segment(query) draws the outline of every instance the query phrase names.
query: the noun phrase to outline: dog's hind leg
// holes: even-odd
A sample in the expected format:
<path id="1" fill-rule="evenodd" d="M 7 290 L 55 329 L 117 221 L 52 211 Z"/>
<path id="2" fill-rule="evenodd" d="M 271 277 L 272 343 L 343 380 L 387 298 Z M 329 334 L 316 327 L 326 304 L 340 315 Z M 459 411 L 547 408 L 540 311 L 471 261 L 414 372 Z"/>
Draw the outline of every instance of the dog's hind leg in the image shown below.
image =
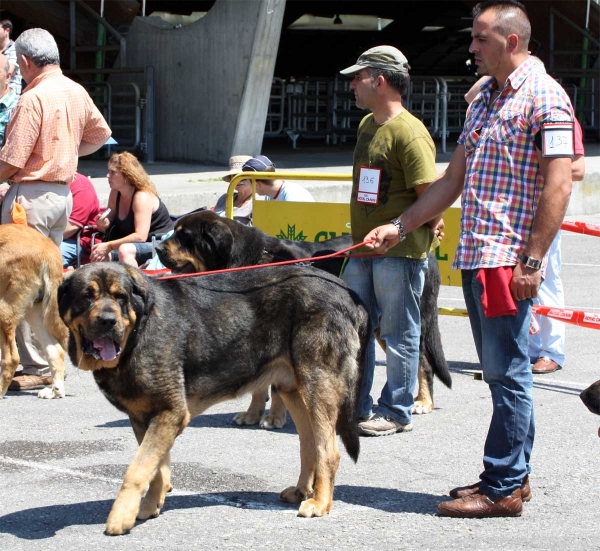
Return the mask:
<path id="1" fill-rule="evenodd" d="M 168 465 L 168 455 L 177 435 L 183 430 L 189 421 L 189 412 L 185 411 L 163 410 L 152 419 L 144 435 L 140 446 L 133 461 L 126 471 L 123 483 L 109 515 L 106 526 L 106 534 L 111 535 L 120 535 L 128 531 L 133 527 L 140 508 L 141 497 L 151 483 L 161 484 L 163 489 L 169 487 L 164 484 L 163 471 L 158 475 L 159 469 L 164 469 L 164 465 Z M 152 495 L 159 496 L 161 492 L 154 486 Z M 155 510 L 159 507 L 157 502 Z"/>
<path id="2" fill-rule="evenodd" d="M 314 489 L 316 460 L 316 452 L 313 431 L 307 409 L 298 392 L 295 390 L 288 393 L 281 393 L 281 397 L 289 410 L 297 430 L 300 441 L 301 467 L 301 472 L 296 486 L 292 486 L 285 489 L 280 493 L 280 498 L 289 503 L 299 503 L 308 498 L 312 497 Z"/>
<path id="3" fill-rule="evenodd" d="M 4 396 L 7 391 L 19 363 L 19 357 L 15 339 L 15 334 L 16 326 L 8 323 L 1 323 L 0 330 L 0 337 L 1 359 L 0 363 L 1 369 L 0 379 L 1 383 L 0 390 L 0 399 Z"/>
<path id="4" fill-rule="evenodd" d="M 339 406 L 334 400 L 339 398 L 332 388 L 327 389 L 319 389 L 320 396 L 314 396 L 307 410 L 312 428 L 315 445 L 315 484 L 313 497 L 305 500 L 301 504 L 298 512 L 298 516 L 307 517 L 324 516 L 330 511 L 332 504 L 335 477 L 340 461 L 340 455 L 336 437 L 336 425 Z"/>
<path id="5" fill-rule="evenodd" d="M 52 387 L 41 389 L 38 393 L 38 397 L 47 399 L 60 398 L 65 397 L 64 376 L 65 350 L 61 344 L 49 331 L 43 318 L 42 303 L 35 303 L 27 313 L 25 317 L 45 353 L 52 376 Z M 56 323 L 62 323 L 59 318 Z"/>
<path id="6" fill-rule="evenodd" d="M 265 411 L 265 405 L 269 398 L 268 387 L 266 388 L 256 390 L 252 395 L 251 403 L 247 411 L 236 414 L 233 419 L 233 424 L 240 425 L 255 425 L 259 423 Z"/>
<path id="7" fill-rule="evenodd" d="M 267 430 L 283 428 L 286 424 L 287 410 L 284 401 L 283 401 L 277 388 L 273 385 L 271 388 L 271 406 L 269 409 L 269 413 L 263 417 L 259 424 L 260 428 L 267 429 Z"/>
<path id="8" fill-rule="evenodd" d="M 414 403 L 412 413 L 417 414 L 427 414 L 434 410 L 433 396 L 432 398 L 431 388 L 433 384 L 433 376 L 431 368 L 426 359 L 422 359 L 419 364 L 418 371 L 418 393 Z"/>

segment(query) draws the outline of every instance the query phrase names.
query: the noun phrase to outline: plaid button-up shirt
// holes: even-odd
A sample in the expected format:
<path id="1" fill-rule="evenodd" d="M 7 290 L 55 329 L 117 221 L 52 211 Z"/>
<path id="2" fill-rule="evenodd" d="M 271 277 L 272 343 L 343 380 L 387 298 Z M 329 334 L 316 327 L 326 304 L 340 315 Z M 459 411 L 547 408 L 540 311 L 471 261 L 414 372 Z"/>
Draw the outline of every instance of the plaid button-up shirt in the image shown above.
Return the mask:
<path id="1" fill-rule="evenodd" d="M 461 232 L 452 268 L 465 269 L 515 265 L 530 236 L 536 209 L 543 186 L 534 140 L 543 123 L 553 121 L 573 121 L 573 111 L 569 98 L 560 85 L 529 59 L 510 75 L 499 97 L 489 106 L 492 91 L 498 87 L 495 78 L 485 84 L 469 108 L 463 131 L 457 143 L 465 146 L 466 172 L 462 199 Z"/>

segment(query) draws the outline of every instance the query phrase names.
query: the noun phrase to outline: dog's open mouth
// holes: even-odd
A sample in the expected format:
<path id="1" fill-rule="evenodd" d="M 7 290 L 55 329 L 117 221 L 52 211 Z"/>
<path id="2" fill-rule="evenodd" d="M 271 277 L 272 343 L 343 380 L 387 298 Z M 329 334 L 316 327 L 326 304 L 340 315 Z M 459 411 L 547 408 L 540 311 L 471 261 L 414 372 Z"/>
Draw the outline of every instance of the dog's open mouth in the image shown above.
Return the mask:
<path id="1" fill-rule="evenodd" d="M 81 327 L 80 328 L 80 333 L 82 341 L 82 352 L 98 360 L 113 361 L 121 352 L 121 348 L 112 338 L 105 336 L 92 340 L 87 339 Z"/>

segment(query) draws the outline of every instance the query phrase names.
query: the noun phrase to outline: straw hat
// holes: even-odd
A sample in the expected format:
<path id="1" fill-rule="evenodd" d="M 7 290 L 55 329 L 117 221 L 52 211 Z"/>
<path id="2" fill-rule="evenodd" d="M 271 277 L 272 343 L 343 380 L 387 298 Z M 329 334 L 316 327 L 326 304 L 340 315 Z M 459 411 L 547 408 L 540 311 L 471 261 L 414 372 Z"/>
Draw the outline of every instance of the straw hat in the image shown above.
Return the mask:
<path id="1" fill-rule="evenodd" d="M 232 176 L 242 172 L 242 167 L 246 161 L 247 161 L 253 157 L 246 155 L 237 155 L 235 156 L 231 156 L 229 160 L 230 171 L 222 177 L 222 181 L 223 180 L 230 183 Z"/>

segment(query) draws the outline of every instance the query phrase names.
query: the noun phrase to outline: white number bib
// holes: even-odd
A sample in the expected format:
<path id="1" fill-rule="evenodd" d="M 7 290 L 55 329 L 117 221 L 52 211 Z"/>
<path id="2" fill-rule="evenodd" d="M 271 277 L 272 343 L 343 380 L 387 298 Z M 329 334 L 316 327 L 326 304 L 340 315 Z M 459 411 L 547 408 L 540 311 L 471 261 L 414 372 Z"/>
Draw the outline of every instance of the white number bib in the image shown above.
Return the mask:
<path id="1" fill-rule="evenodd" d="M 381 169 L 364 167 L 360 167 L 359 180 L 357 198 L 357 202 L 375 205 L 379 204 L 378 203 L 379 190 L 381 178 Z"/>
<path id="2" fill-rule="evenodd" d="M 542 157 L 559 157 L 574 156 L 574 122 L 554 122 L 542 124 Z"/>

